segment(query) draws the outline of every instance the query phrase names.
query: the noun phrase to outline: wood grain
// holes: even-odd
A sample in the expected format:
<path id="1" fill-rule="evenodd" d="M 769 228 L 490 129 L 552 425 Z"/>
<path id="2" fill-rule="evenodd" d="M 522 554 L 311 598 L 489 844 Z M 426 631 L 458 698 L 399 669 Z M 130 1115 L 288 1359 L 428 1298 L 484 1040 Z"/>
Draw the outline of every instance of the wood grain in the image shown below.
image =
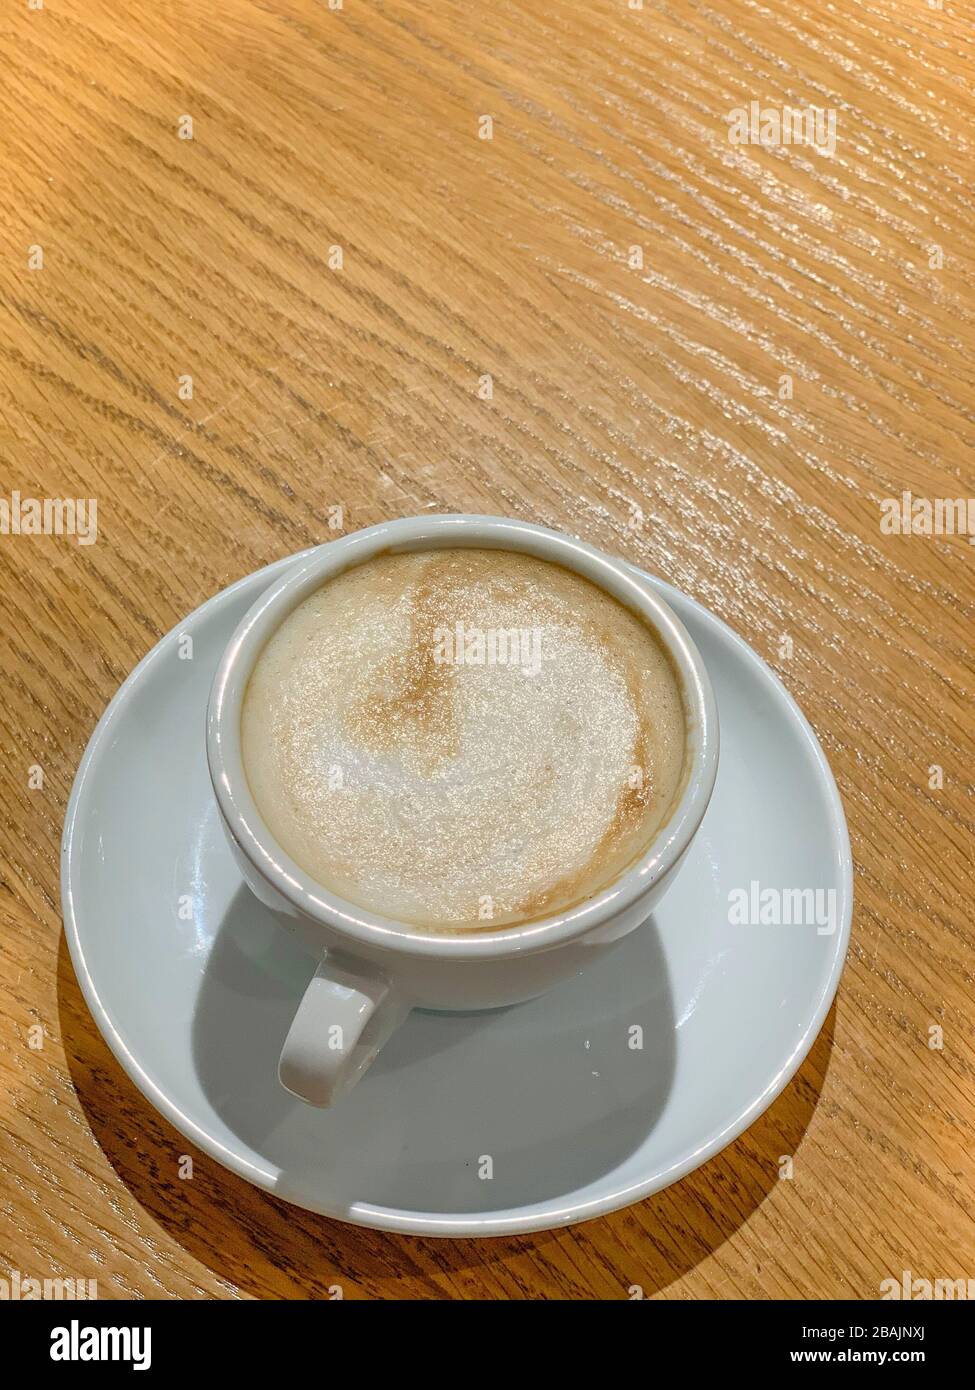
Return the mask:
<path id="1" fill-rule="evenodd" d="M 964 536 L 883 535 L 882 497 L 971 495 L 975 360 L 972 5 L 901 0 L 774 6 L 747 0 L 626 0 L 345 1 L 339 11 L 320 0 L 86 0 L 7 5 L 0 21 L 0 495 L 97 497 L 99 541 L 1 535 L 0 821 L 0 1268 L 95 1276 L 105 1297 L 319 1297 L 339 1281 L 348 1297 L 621 1298 L 632 1283 L 671 1298 L 874 1296 L 887 1275 L 975 1278 L 972 792 L 973 552 Z M 260 1194 L 197 1154 L 194 1182 L 171 1178 L 184 1142 L 136 1093 L 94 1030 L 61 941 L 57 878 L 61 822 L 74 771 L 96 720 L 125 674 L 167 629 L 226 582 L 327 535 L 328 508 L 338 504 L 347 530 L 427 509 L 501 512 L 566 529 L 667 577 L 722 615 L 777 668 L 822 737 L 846 801 L 859 879 L 852 953 L 830 1021 L 793 1085 L 739 1141 L 689 1179 L 626 1212 L 557 1234 L 482 1243 L 408 1240 L 342 1227 Z M 728 113 L 751 102 L 835 110 L 836 152 L 730 144 Z M 778 1180 L 779 1155 L 795 1155 L 795 1180 Z M 43 766 L 44 788 L 29 790 L 29 766 Z M 32 1024 L 46 1031 L 42 1051 L 27 1046 Z"/>

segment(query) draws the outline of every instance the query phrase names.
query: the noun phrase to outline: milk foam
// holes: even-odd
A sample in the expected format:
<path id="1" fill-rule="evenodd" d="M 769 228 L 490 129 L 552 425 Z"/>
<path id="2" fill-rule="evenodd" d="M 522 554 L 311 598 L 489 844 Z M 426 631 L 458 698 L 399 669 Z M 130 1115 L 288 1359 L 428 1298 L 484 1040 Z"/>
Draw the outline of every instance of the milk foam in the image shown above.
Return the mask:
<path id="1" fill-rule="evenodd" d="M 243 760 L 254 800 L 269 830 L 288 855 L 317 881 L 349 901 L 385 917 L 433 930 L 488 929 L 549 914 L 601 891 L 646 848 L 675 805 L 685 762 L 686 724 L 678 677 L 653 632 L 604 591 L 557 565 L 506 551 L 452 549 L 377 557 L 325 584 L 294 609 L 261 652 L 246 693 L 242 718 Z"/>

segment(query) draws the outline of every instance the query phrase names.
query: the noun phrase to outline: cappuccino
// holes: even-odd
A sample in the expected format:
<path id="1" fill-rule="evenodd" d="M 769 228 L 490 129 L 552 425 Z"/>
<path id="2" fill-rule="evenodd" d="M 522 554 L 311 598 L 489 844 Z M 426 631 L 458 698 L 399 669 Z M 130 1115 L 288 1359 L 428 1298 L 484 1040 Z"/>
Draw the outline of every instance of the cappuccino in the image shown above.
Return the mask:
<path id="1" fill-rule="evenodd" d="M 245 695 L 241 727 L 244 767 L 254 801 L 269 831 L 290 858 L 323 887 L 374 914 L 431 932 L 488 930 L 530 921 L 582 903 L 607 887 L 646 851 L 677 805 L 687 766 L 687 721 L 679 677 L 657 633 L 604 590 L 561 566 L 512 551 L 456 548 L 377 556 L 327 581 L 290 612 L 259 655 Z"/>

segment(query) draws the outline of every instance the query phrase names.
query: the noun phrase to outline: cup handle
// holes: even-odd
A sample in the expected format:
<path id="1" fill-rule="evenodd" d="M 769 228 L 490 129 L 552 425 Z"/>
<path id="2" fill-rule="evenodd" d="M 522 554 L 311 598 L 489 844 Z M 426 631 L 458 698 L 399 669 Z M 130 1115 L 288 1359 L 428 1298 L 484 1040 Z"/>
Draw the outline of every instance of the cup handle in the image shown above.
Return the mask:
<path id="1" fill-rule="evenodd" d="M 314 1107 L 329 1107 L 351 1089 L 366 1071 L 385 1042 L 409 1013 L 409 1005 L 396 993 L 388 980 L 326 954 L 320 963 L 303 996 L 282 1049 L 279 1065 L 279 1079 L 285 1088 Z"/>

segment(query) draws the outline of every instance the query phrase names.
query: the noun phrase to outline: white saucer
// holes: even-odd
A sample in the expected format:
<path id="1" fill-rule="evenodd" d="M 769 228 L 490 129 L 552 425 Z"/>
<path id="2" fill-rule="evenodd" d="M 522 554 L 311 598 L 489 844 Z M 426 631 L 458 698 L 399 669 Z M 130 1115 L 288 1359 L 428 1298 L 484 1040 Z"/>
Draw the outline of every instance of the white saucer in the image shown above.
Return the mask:
<path id="1" fill-rule="evenodd" d="M 330 1112 L 311 1109 L 284 1091 L 276 1080 L 280 1047 L 314 963 L 243 887 L 222 837 L 204 760 L 204 717 L 209 687 L 221 651 L 240 618 L 291 557 L 215 595 L 155 647 L 120 688 L 88 744 L 68 805 L 62 848 L 62 895 L 66 937 L 86 1000 L 107 1043 L 140 1091 L 190 1140 L 232 1170 L 284 1199 L 341 1220 L 392 1231 L 458 1236 L 523 1232 L 582 1221 L 641 1199 L 692 1171 L 736 1137 L 773 1101 L 805 1059 L 834 997 L 850 935 L 852 870 L 846 823 L 834 780 L 812 730 L 778 680 L 744 642 L 700 605 L 659 581 L 653 581 L 690 630 L 711 673 L 721 720 L 721 761 L 714 798 L 678 880 L 655 916 L 587 972 L 530 1004 L 485 1014 L 413 1014 L 355 1091 Z M 811 926 L 730 926 L 729 891 L 764 887 L 835 889 L 838 927 L 830 936 Z M 192 660 L 179 657 L 185 635 L 193 637 Z M 630 1047 L 635 1024 L 643 1029 L 643 1050 Z"/>

